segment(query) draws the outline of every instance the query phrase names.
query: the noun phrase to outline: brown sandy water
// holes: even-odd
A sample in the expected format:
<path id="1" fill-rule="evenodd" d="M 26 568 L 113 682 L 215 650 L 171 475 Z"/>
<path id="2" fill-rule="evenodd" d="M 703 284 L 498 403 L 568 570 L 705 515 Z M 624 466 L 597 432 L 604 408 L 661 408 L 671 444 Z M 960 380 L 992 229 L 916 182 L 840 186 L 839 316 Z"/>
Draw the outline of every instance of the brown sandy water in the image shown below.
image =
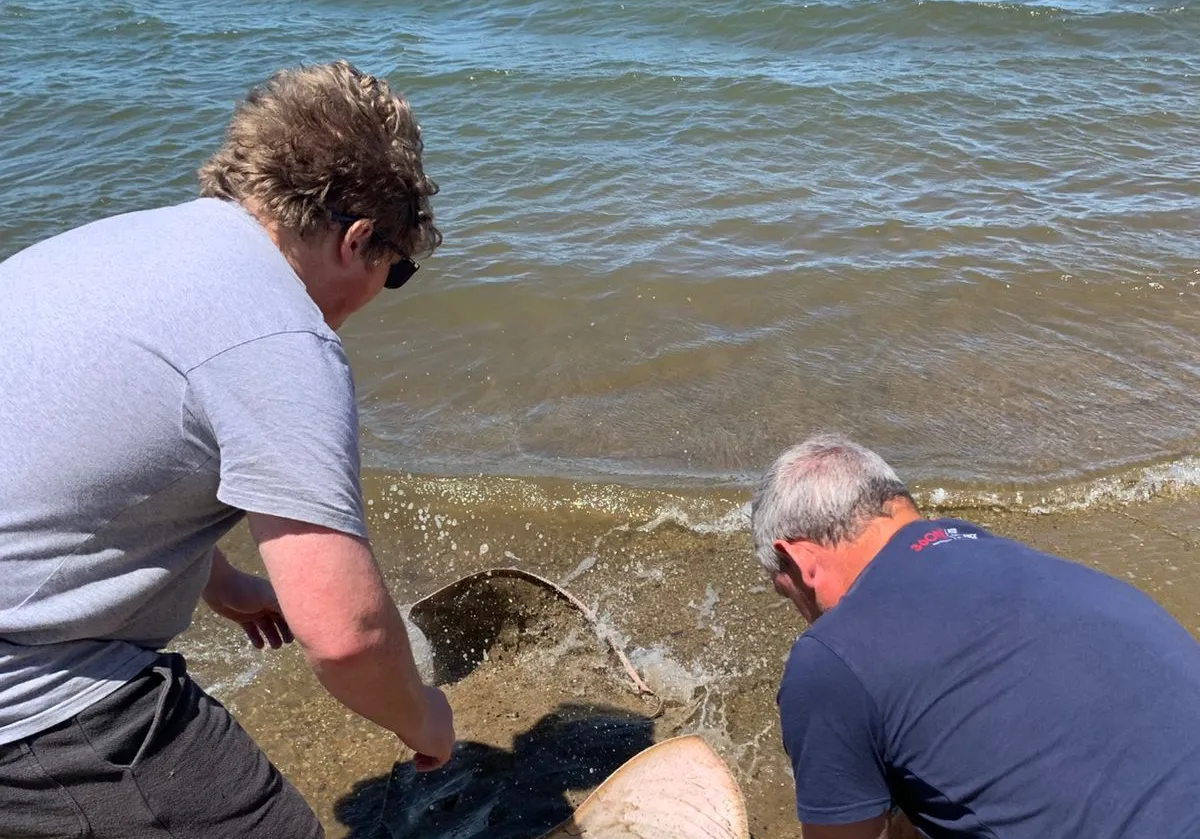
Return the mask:
<path id="1" fill-rule="evenodd" d="M 525 630 L 496 640 L 486 662 L 448 689 L 461 742 L 454 762 L 443 772 L 418 776 L 406 762 L 411 755 L 388 734 L 346 712 L 320 689 L 296 649 L 261 655 L 246 647 L 233 628 L 200 610 L 195 626 L 178 641 L 199 680 L 223 700 L 312 803 L 332 835 L 389 839 L 393 836 L 534 837 L 566 816 L 603 777 L 648 744 L 682 733 L 702 733 L 732 767 L 746 797 L 752 832 L 759 839 L 796 835 L 789 772 L 780 744 L 773 700 L 784 657 L 803 624 L 771 590 L 750 553 L 747 534 L 737 525 L 745 493 L 669 492 L 554 481 L 430 478 L 370 472 L 365 479 L 375 545 L 389 585 L 400 603 L 411 603 L 454 579 L 487 567 L 515 565 L 567 585 L 615 638 L 662 701 L 634 694 L 616 661 L 576 612 L 550 597 L 525 603 Z M 999 507 L 935 511 L 965 518 L 1126 579 L 1151 594 L 1200 638 L 1200 497 L 1170 490 L 1139 504 L 1112 503 L 1069 512 L 1036 513 Z M 241 529 L 226 541 L 236 563 L 258 567 Z"/>

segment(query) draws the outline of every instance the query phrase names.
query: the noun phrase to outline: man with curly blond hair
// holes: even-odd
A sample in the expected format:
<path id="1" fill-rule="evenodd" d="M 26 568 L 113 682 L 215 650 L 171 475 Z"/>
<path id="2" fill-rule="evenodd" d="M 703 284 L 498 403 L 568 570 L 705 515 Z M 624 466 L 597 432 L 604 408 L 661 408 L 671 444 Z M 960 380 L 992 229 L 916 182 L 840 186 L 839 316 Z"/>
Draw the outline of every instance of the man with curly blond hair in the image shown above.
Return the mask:
<path id="1" fill-rule="evenodd" d="M 379 79 L 339 62 L 278 72 L 238 105 L 221 147 L 199 171 L 202 198 L 180 205 L 111 217 L 50 238 L 0 262 L 0 329 L 14 337 L 0 356 L 0 726 L 0 837 L 319 837 L 323 832 L 310 808 L 224 709 L 189 678 L 183 658 L 160 650 L 187 626 L 198 599 L 242 628 L 259 649 L 298 640 L 321 683 L 348 708 L 390 730 L 415 751 L 417 768 L 435 768 L 449 758 L 454 739 L 451 711 L 442 692 L 421 683 L 401 618 L 373 558 L 364 519 L 354 384 L 336 329 L 384 288 L 400 288 L 441 241 L 429 202 L 437 187 L 423 174 L 421 133 L 407 102 Z M 216 547 L 216 541 L 245 516 L 270 580 L 234 569 Z"/>

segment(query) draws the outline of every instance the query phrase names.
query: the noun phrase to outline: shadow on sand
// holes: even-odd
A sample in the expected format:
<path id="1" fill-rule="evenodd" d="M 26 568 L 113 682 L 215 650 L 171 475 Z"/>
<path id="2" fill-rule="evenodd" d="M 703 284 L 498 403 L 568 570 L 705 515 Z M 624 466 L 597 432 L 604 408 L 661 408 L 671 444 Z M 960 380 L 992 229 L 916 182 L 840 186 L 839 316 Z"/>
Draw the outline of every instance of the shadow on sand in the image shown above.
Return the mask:
<path id="1" fill-rule="evenodd" d="M 613 707 L 582 704 L 564 704 L 515 737 L 511 751 L 476 742 L 459 742 L 451 761 L 442 769 L 428 773 L 417 773 L 410 762 L 396 764 L 389 775 L 361 781 L 335 805 L 335 814 L 352 839 L 466 839 L 485 836 L 491 839 L 535 839 L 570 817 L 575 808 L 566 793 L 590 791 L 637 753 L 653 745 L 653 722 L 649 717 Z"/>

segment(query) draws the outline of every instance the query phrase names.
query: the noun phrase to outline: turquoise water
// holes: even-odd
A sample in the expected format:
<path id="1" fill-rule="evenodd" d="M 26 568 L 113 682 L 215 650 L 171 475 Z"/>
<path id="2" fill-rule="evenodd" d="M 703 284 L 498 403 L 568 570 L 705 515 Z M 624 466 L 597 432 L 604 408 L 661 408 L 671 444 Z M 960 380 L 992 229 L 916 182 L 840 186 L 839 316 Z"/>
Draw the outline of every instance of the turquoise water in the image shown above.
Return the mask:
<path id="1" fill-rule="evenodd" d="M 1189 455 L 1200 441 L 1200 293 L 1196 240 L 1200 222 L 1196 145 L 1200 120 L 1200 4 L 889 2 L 645 2 L 583 7 L 568 2 L 279 2 L 188 4 L 184 2 L 0 4 L 0 185 L 0 255 L 97 216 L 189 198 L 195 168 L 213 148 L 234 101 L 278 66 L 344 57 L 388 78 L 411 98 L 426 135 L 428 172 L 443 186 L 436 206 L 447 242 L 403 293 L 379 299 L 344 330 L 358 377 L 368 464 L 436 473 L 544 474 L 660 483 L 742 484 L 781 448 L 816 427 L 841 427 L 880 449 L 911 478 L 977 490 L 1070 484 L 1166 461 L 1179 481 L 1195 481 Z"/>

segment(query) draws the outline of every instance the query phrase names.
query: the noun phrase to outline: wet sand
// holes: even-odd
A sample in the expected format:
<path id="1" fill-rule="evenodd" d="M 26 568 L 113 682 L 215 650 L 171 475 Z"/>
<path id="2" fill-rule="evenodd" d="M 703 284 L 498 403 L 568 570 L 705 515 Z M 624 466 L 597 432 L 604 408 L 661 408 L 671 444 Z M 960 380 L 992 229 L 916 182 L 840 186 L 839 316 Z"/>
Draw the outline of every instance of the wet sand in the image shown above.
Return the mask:
<path id="1" fill-rule="evenodd" d="M 194 627 L 177 641 L 198 679 L 226 702 L 280 768 L 308 798 L 333 837 L 484 836 L 534 837 L 562 818 L 610 771 L 641 748 L 679 733 L 700 732 L 732 767 L 746 798 L 752 834 L 759 839 L 796 836 L 789 772 L 780 744 L 773 700 L 783 659 L 804 623 L 772 592 L 750 552 L 748 535 L 736 525 L 745 494 L 666 492 L 553 481 L 436 479 L 373 473 L 364 476 L 375 546 L 396 600 L 408 604 L 467 573 L 493 566 L 519 566 L 567 586 L 615 637 L 660 699 L 636 696 L 615 659 L 576 616 L 549 601 L 526 635 L 500 640 L 490 659 L 448 689 L 459 732 L 458 768 L 418 778 L 406 761 L 412 756 L 389 734 L 351 715 L 322 692 L 296 649 L 261 655 L 247 648 L 234 629 L 200 610 Z M 941 510 L 1129 580 L 1155 598 L 1200 639 L 1200 498 L 1177 494 L 1135 505 L 1040 515 L 999 509 Z M 259 568 L 241 528 L 225 541 L 232 558 L 244 568 Z"/>

